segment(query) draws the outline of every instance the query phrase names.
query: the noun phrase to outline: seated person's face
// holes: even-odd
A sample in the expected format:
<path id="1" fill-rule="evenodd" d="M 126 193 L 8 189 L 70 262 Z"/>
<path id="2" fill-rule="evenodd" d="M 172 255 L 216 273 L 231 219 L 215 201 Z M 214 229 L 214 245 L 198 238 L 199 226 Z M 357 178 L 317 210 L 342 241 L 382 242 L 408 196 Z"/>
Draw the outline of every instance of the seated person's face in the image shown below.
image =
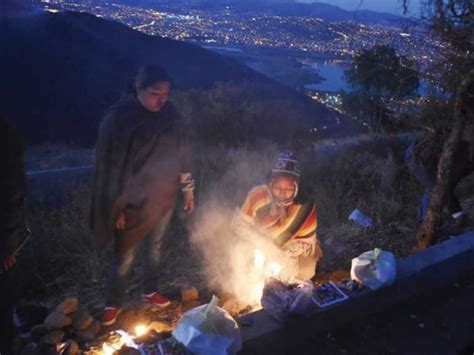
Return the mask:
<path id="1" fill-rule="evenodd" d="M 272 193 L 274 197 L 280 201 L 284 201 L 293 198 L 296 191 L 296 179 L 288 176 L 280 176 L 273 179 L 270 187 Z"/>

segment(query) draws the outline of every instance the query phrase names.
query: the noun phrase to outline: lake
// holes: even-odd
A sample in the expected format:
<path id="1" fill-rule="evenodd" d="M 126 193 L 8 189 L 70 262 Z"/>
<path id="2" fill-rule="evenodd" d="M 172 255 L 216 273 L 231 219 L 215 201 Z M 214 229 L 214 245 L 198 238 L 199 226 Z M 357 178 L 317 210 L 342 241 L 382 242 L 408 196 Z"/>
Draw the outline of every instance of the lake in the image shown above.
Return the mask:
<path id="1" fill-rule="evenodd" d="M 343 90 L 350 91 L 350 87 L 346 81 L 344 75 L 345 70 L 349 69 L 350 63 L 344 61 L 338 60 L 307 59 L 300 60 L 300 61 L 304 68 L 309 71 L 315 72 L 324 79 L 320 83 L 308 84 L 304 86 L 307 90 L 318 91 L 337 92 Z"/>

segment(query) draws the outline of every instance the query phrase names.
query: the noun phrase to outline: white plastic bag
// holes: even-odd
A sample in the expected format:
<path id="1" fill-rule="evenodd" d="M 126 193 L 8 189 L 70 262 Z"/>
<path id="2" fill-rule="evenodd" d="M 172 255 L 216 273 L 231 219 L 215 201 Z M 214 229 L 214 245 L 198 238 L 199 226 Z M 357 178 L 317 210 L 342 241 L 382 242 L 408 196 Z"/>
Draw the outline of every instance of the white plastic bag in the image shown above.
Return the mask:
<path id="1" fill-rule="evenodd" d="M 378 289 L 386 285 L 392 284 L 396 276 L 396 260 L 393 253 L 376 248 L 372 251 L 365 252 L 356 258 L 352 259 L 351 270 L 351 278 L 361 283 L 372 290 Z"/>
<path id="2" fill-rule="evenodd" d="M 204 354 L 209 355 L 227 355 L 236 354 L 241 348 L 241 335 L 239 327 L 236 321 L 230 316 L 228 312 L 217 306 L 218 298 L 214 296 L 209 304 L 200 306 L 192 309 L 184 313 L 177 326 L 173 331 L 173 336 L 189 350 L 196 355 Z"/>

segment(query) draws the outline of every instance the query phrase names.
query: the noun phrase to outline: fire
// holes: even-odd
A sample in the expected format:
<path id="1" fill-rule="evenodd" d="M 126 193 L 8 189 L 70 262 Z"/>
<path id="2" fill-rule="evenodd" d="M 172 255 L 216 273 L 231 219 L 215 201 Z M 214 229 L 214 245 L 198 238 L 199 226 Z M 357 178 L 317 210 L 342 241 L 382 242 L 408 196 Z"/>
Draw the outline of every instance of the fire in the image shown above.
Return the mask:
<path id="1" fill-rule="evenodd" d="M 265 255 L 259 249 L 255 249 L 254 252 L 254 262 L 255 266 L 259 269 L 263 269 L 265 262 Z"/>
<path id="2" fill-rule="evenodd" d="M 112 355 L 116 350 L 111 346 L 106 343 L 103 343 L 102 350 L 104 354 L 105 355 Z"/>
<path id="3" fill-rule="evenodd" d="M 267 262 L 267 258 L 263 252 L 258 249 L 254 249 L 254 261 L 255 271 L 253 282 L 249 282 L 253 285 L 253 294 L 255 299 L 254 303 L 259 304 L 262 296 L 265 282 L 265 279 L 269 277 L 278 277 L 282 270 L 281 264 L 275 261 Z"/>
<path id="4" fill-rule="evenodd" d="M 115 353 L 121 349 L 125 345 L 132 348 L 138 349 L 138 345 L 133 341 L 138 337 L 145 334 L 148 330 L 147 326 L 138 324 L 135 328 L 135 332 L 136 336 L 132 336 L 124 330 L 118 330 L 112 333 L 107 342 L 102 343 L 101 353 L 105 355 L 111 355 Z"/>
<path id="5" fill-rule="evenodd" d="M 273 277 L 278 277 L 280 274 L 282 270 L 282 265 L 276 262 L 271 262 L 269 266 L 271 275 Z"/>
<path id="6" fill-rule="evenodd" d="M 140 337 L 147 333 L 148 330 L 146 326 L 142 324 L 135 326 L 135 333 L 137 337 Z"/>

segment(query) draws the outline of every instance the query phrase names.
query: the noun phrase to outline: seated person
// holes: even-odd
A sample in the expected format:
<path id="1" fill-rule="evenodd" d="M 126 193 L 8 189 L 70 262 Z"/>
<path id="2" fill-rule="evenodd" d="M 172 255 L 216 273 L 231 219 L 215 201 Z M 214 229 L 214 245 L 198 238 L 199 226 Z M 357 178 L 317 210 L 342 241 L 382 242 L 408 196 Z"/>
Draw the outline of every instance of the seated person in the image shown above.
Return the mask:
<path id="1" fill-rule="evenodd" d="M 300 180 L 299 162 L 295 158 L 295 154 L 289 150 L 280 154 L 272 170 L 268 183 L 253 188 L 249 193 L 242 207 L 236 211 L 231 226 L 237 237 L 255 243 L 256 239 L 263 238 L 270 241 L 296 262 L 299 272 L 297 278 L 303 280 L 310 279 L 315 275 L 317 261 L 323 254 L 316 236 L 317 221 L 317 214 L 315 205 L 312 200 L 304 201 L 299 194 Z"/>
<path id="2" fill-rule="evenodd" d="M 425 190 L 421 200 L 417 218 L 419 223 L 422 222 L 429 208 L 429 203 L 432 191 L 437 181 L 438 162 L 439 162 L 443 147 L 443 140 L 434 134 L 433 137 L 429 137 L 415 141 L 408 147 L 405 153 L 405 161 L 410 171 L 424 188 Z M 474 148 L 472 136 L 461 140 L 458 145 L 453 158 L 453 164 L 448 182 L 446 193 L 444 201 L 444 205 L 452 217 L 452 221 L 456 223 L 470 225 L 469 217 L 463 209 L 455 192 L 456 187 L 461 180 L 474 172 Z M 474 131 L 471 128 L 470 132 Z"/>

